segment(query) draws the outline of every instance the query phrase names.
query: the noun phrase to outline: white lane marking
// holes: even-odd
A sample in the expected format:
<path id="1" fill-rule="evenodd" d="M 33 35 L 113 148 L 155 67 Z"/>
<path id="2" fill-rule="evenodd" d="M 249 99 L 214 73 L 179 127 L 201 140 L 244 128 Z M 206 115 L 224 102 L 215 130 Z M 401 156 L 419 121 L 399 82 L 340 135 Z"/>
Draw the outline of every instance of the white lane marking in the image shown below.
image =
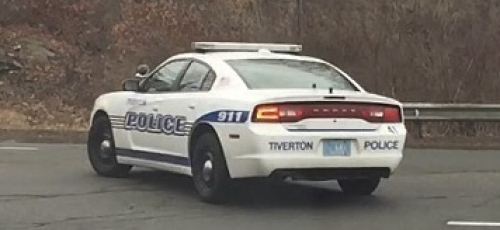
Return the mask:
<path id="1" fill-rule="evenodd" d="M 478 227 L 500 227 L 500 222 L 481 222 L 463 221 L 450 221 L 446 224 L 452 226 L 461 226 Z"/>
<path id="2" fill-rule="evenodd" d="M 36 151 L 39 149 L 36 147 L 0 147 L 0 150 L 9 150 L 26 151 Z"/>

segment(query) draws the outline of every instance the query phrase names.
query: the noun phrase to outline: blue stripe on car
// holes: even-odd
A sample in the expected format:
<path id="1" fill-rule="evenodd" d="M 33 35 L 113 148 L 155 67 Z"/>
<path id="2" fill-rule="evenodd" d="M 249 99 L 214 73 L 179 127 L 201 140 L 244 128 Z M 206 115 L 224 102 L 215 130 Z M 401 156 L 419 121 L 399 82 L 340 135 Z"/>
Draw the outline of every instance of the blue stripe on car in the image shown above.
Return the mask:
<path id="1" fill-rule="evenodd" d="M 146 160 L 157 161 L 171 164 L 190 167 L 190 162 L 188 158 L 186 157 L 158 153 L 154 152 L 140 151 L 127 149 L 117 148 L 116 151 L 117 155 L 120 156 L 141 159 Z"/>

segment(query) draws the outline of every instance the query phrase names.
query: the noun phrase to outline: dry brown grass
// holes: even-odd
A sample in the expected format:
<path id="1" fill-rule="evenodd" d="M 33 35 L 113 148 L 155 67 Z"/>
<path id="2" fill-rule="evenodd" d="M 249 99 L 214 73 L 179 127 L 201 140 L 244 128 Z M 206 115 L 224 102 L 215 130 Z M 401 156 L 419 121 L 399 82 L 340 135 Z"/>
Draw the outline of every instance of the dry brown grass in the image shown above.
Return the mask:
<path id="1" fill-rule="evenodd" d="M 297 42 L 304 44 L 307 54 L 321 57 L 334 63 L 349 73 L 370 91 L 397 98 L 402 101 L 495 103 L 500 101 L 500 0 L 303 0 L 302 8 L 298 7 L 297 0 L 216 0 L 210 1 L 188 0 L 124 0 L 120 1 L 98 0 L 0 0 L 0 46 L 8 50 L 22 39 L 38 40 L 57 53 L 59 58 L 48 63 L 33 63 L 27 60 L 18 60 L 26 67 L 17 74 L 0 75 L 0 106 L 30 119 L 29 123 L 1 119 L 1 124 L 57 126 L 64 123 L 71 127 L 85 127 L 89 109 L 97 95 L 118 89 L 120 81 L 132 75 L 136 65 L 145 62 L 153 66 L 175 52 L 187 51 L 191 41 Z M 464 132 L 449 127 L 447 131 L 428 131 L 434 133 Z"/>
<path id="2" fill-rule="evenodd" d="M 2 120 L 3 126 L 16 127 L 29 127 L 28 117 L 23 114 L 19 113 L 19 112 L 7 109 L 0 109 L 0 120 Z"/>

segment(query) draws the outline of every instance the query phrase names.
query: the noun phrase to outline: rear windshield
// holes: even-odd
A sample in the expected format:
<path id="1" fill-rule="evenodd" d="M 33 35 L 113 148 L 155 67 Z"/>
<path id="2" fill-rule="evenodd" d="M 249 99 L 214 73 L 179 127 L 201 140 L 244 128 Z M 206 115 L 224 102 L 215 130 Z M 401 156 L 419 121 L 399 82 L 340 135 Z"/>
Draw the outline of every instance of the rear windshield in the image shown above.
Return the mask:
<path id="1" fill-rule="evenodd" d="M 242 78 L 250 89 L 299 89 L 312 88 L 314 84 L 319 88 L 332 88 L 335 90 L 341 90 L 358 91 L 358 89 L 353 85 L 335 69 L 328 65 L 323 63 L 299 60 L 277 59 L 243 59 L 239 60 L 230 60 L 226 61 Z"/>

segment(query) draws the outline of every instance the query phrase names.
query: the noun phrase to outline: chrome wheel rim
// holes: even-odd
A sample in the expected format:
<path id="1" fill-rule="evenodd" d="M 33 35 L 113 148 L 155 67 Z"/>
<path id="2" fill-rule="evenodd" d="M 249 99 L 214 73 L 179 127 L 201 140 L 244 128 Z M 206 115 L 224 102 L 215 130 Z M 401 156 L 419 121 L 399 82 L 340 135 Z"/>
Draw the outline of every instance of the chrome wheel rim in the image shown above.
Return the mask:
<path id="1" fill-rule="evenodd" d="M 110 140 L 108 139 L 103 139 L 100 145 L 100 151 L 102 159 L 110 159 L 112 156 L 112 144 Z"/>
<path id="2" fill-rule="evenodd" d="M 201 175 L 203 180 L 206 182 L 210 182 L 212 179 L 213 168 L 213 164 L 211 160 L 209 159 L 207 159 L 204 163 L 202 169 Z"/>

